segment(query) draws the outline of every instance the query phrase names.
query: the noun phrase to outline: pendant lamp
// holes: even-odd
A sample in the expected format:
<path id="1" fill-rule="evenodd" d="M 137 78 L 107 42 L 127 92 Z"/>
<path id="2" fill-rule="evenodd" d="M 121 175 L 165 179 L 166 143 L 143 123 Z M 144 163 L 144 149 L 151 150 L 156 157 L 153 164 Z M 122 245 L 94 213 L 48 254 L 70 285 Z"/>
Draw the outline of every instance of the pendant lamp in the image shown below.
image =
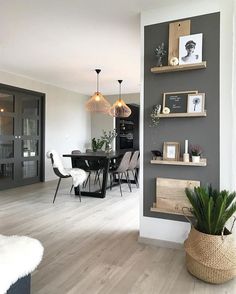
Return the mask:
<path id="1" fill-rule="evenodd" d="M 87 111 L 93 112 L 108 113 L 110 113 L 109 112 L 111 105 L 99 91 L 99 73 L 102 71 L 99 69 L 95 69 L 95 71 L 97 74 L 97 90 L 94 94 L 86 103 L 86 107 Z"/>
<path id="2" fill-rule="evenodd" d="M 113 105 L 110 109 L 110 115 L 114 117 L 118 117 L 122 118 L 129 117 L 131 114 L 131 109 L 129 108 L 121 97 L 121 84 L 123 80 L 118 80 L 119 86 L 119 97 L 118 99 Z"/>

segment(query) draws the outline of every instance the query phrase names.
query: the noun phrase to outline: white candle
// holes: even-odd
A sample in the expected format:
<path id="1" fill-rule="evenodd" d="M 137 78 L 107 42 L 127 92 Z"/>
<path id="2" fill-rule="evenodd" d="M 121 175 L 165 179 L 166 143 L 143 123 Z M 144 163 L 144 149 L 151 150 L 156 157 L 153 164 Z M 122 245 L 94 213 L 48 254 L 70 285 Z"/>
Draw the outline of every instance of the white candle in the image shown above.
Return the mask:
<path id="1" fill-rule="evenodd" d="M 189 153 L 188 152 L 188 140 L 185 140 L 185 154 Z"/>

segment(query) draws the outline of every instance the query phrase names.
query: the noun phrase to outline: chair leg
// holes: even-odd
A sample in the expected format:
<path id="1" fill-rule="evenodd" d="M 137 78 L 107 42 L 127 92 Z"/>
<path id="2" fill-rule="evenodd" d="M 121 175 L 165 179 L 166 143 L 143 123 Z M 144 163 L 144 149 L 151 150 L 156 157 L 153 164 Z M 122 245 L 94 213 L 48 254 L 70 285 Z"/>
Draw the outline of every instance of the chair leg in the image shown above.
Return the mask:
<path id="1" fill-rule="evenodd" d="M 128 186 L 131 193 L 132 191 L 131 184 L 128 171 L 125 173 L 127 184 L 128 182 Z"/>
<path id="2" fill-rule="evenodd" d="M 80 185 L 78 187 L 79 197 L 80 203 L 81 201 L 81 192 Z"/>
<path id="3" fill-rule="evenodd" d="M 55 193 L 53 200 L 53 204 L 54 203 L 56 198 L 59 187 L 60 186 L 61 178 L 59 178 L 59 179 Z"/>
<path id="4" fill-rule="evenodd" d="M 135 173 L 132 169 L 132 172 L 137 189 L 139 186 L 139 184 Z"/>
<path id="5" fill-rule="evenodd" d="M 135 174 L 135 176 L 138 189 L 139 188 L 139 184 L 138 173 L 136 169 Z"/>
<path id="6" fill-rule="evenodd" d="M 121 196 L 123 196 L 122 192 L 121 181 L 120 173 L 118 173 L 118 177 L 120 189 Z"/>
<path id="7" fill-rule="evenodd" d="M 70 190 L 70 195 L 74 186 L 73 183 Z"/>
<path id="8" fill-rule="evenodd" d="M 112 173 L 110 173 L 110 190 L 112 190 L 113 178 Z"/>

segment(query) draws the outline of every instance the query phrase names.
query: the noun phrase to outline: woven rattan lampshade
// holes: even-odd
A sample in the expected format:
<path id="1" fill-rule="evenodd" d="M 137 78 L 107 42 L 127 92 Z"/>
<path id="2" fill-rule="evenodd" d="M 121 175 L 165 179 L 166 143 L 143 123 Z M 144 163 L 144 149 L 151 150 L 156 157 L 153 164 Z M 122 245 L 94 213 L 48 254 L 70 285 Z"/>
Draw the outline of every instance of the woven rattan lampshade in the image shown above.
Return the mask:
<path id="1" fill-rule="evenodd" d="M 108 113 L 110 113 L 109 112 L 111 105 L 99 91 L 99 73 L 102 71 L 99 69 L 95 69 L 95 70 L 97 74 L 97 90 L 94 94 L 86 103 L 86 107 L 87 111 L 93 112 Z"/>
<path id="2" fill-rule="evenodd" d="M 129 117 L 131 114 L 131 109 L 129 108 L 121 97 L 121 86 L 122 80 L 118 80 L 119 84 L 119 96 L 118 100 L 114 103 L 112 107 L 111 107 L 109 112 L 111 116 L 115 117 L 126 118 L 124 117 Z"/>

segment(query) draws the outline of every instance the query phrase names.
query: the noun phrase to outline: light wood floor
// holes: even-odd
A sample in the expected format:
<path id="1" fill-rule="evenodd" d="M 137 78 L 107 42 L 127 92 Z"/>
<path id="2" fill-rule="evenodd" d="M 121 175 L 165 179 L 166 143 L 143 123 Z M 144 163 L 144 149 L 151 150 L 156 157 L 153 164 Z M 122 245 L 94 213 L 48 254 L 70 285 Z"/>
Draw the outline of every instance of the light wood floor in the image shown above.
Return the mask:
<path id="1" fill-rule="evenodd" d="M 213 294 L 236 293 L 236 282 L 232 281 L 224 285 L 214 286 L 201 282 L 189 275 L 185 268 L 184 261 L 184 252 L 144 245 L 137 242 L 138 234 L 138 191 L 135 187 L 133 193 L 129 193 L 124 184 L 125 192 L 121 198 L 117 188 L 107 194 L 106 199 L 99 199 L 83 197 L 82 203 L 68 193 L 70 186 L 70 181 L 64 180 L 62 187 L 54 205 L 52 203 L 52 199 L 55 188 L 56 182 L 42 183 L 20 188 L 0 192 L 0 233 L 8 235 L 19 234 L 31 236 L 40 240 L 45 248 L 44 258 L 38 269 L 33 273 L 32 282 L 32 294 L 81 294 L 85 293 L 92 294 L 96 293 L 101 294 L 109 293 L 120 294 L 148 294 L 154 293 L 159 294 L 180 293 Z"/>

